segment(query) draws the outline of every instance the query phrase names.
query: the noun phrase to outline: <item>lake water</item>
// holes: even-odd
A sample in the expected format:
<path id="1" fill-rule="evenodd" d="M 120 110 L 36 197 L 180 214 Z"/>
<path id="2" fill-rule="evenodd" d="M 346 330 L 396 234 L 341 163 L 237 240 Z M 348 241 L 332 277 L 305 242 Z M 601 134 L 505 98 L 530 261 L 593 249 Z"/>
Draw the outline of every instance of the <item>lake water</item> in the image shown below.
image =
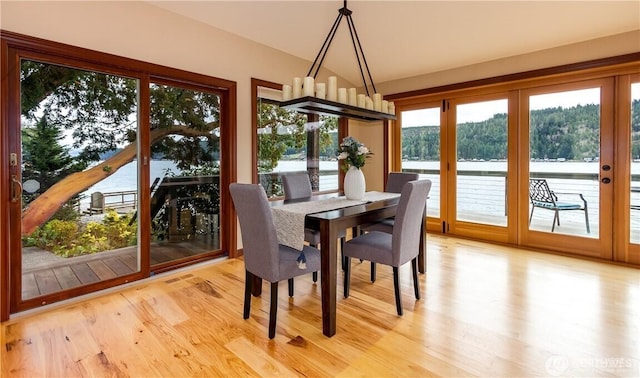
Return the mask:
<path id="1" fill-rule="evenodd" d="M 482 208 L 484 212 L 499 214 L 504 214 L 505 178 L 488 176 L 459 176 L 458 180 L 460 208 Z M 87 198 L 82 201 L 84 209 L 88 204 L 90 194 L 95 191 L 105 192 L 135 190 L 137 186 L 137 162 L 135 161 L 124 166 L 107 178 L 84 192 Z M 593 211 L 597 213 L 599 184 L 597 180 L 550 179 L 550 185 L 554 185 L 553 190 L 579 192 L 584 193 Z M 532 162 L 530 168 L 531 172 L 576 173 L 585 173 L 598 174 L 601 165 L 597 162 Z M 330 173 L 320 176 L 320 190 L 332 190 L 338 188 L 338 161 L 319 161 L 320 172 Z M 466 161 L 458 163 L 458 170 L 465 171 L 488 172 L 506 172 L 508 162 L 502 161 L 481 162 Z M 172 160 L 152 160 L 150 164 L 151 182 L 164 176 L 169 172 L 179 175 L 179 171 Z M 420 178 L 430 178 L 433 182 L 430 198 L 430 206 L 431 212 L 438 211 L 439 203 L 439 176 L 431 174 L 422 174 Z M 280 161 L 274 172 L 281 172 L 302 171 L 306 170 L 306 161 L 301 160 Z M 439 170 L 439 162 L 407 161 L 402 163 L 404 169 Z M 640 162 L 632 163 L 632 174 L 636 182 L 640 182 Z M 640 201 L 640 193 L 633 193 L 632 203 Z M 477 190 L 482 187 L 482 191 Z"/>

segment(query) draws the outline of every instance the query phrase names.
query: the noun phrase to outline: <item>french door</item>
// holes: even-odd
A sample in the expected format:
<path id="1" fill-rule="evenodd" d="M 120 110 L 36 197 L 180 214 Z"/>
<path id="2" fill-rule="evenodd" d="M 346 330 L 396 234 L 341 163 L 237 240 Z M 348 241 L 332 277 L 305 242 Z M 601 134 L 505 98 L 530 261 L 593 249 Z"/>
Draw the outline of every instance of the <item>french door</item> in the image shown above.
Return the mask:
<path id="1" fill-rule="evenodd" d="M 402 170 L 420 173 L 420 178 L 429 178 L 433 183 L 427 204 L 428 229 L 465 236 L 480 236 L 485 239 L 506 242 L 509 238 L 509 214 L 515 215 L 515 206 L 510 206 L 508 192 L 515 193 L 516 182 L 509 179 L 509 167 L 513 168 L 516 159 L 509 159 L 509 141 L 516 133 L 511 133 L 515 123 L 509 116 L 510 98 L 515 94 L 507 93 L 494 94 L 467 98 L 451 99 L 435 102 L 410 105 L 399 108 L 402 133 Z"/>
<path id="2" fill-rule="evenodd" d="M 613 79 L 609 78 L 541 87 L 522 90 L 520 96 L 520 111 L 519 178 L 519 230 L 520 244 L 563 251 L 605 259 L 612 259 L 614 212 L 614 187 L 617 171 L 614 160 Z M 539 191 L 547 191 L 553 202 L 545 202 L 534 196 Z"/>
<path id="3" fill-rule="evenodd" d="M 511 139 L 516 135 L 515 122 L 509 110 L 513 95 L 508 93 L 496 93 L 494 94 L 446 100 L 447 119 L 446 178 L 448 182 L 446 195 L 446 232 L 473 237 L 481 236 L 485 239 L 503 242 L 509 241 L 509 224 L 515 214 L 515 209 L 510 202 L 510 194 L 515 192 L 515 159 L 511 158 Z"/>
<path id="4" fill-rule="evenodd" d="M 429 102 L 399 103 L 402 147 L 401 170 L 415 171 L 434 182 L 427 205 L 428 226 L 430 230 L 457 235 L 559 251 L 612 260 L 614 237 L 623 237 L 625 253 L 635 256 L 640 232 L 634 232 L 637 223 L 636 204 L 640 197 L 636 192 L 639 180 L 635 171 L 640 160 L 632 154 L 639 152 L 638 122 L 640 89 L 637 75 L 628 80 L 626 91 L 626 106 L 619 105 L 629 123 L 624 130 L 614 130 L 614 78 L 608 78 L 580 81 L 564 84 L 529 87 L 505 92 L 464 96 Z M 556 214 L 553 203 L 532 202 L 529 189 L 532 182 L 544 182 L 559 209 Z M 614 161 L 614 144 L 616 140 L 624 141 L 625 148 L 616 148 L 621 157 Z M 614 207 L 614 187 L 618 198 L 625 198 L 625 204 Z M 628 257 L 615 258 L 624 261 L 635 261 Z M 615 136 L 624 132 L 625 138 Z"/>

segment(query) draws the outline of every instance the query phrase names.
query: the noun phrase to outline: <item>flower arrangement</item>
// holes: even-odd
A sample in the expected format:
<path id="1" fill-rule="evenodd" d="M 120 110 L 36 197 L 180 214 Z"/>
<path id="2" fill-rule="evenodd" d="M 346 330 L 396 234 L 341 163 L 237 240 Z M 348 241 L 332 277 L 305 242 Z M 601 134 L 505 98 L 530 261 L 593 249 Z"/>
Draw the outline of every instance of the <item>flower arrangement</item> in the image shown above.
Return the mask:
<path id="1" fill-rule="evenodd" d="M 343 139 L 338 148 L 338 160 L 344 160 L 343 168 L 346 172 L 351 165 L 359 169 L 365 165 L 365 159 L 369 157 L 372 154 L 369 149 L 353 137 L 348 136 Z"/>

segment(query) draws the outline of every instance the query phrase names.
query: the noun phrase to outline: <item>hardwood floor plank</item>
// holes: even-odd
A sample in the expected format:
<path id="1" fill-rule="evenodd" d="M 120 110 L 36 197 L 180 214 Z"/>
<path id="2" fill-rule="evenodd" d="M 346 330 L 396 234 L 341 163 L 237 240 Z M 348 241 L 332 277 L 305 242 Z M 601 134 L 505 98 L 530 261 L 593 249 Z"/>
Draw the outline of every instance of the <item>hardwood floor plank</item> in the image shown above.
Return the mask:
<path id="1" fill-rule="evenodd" d="M 428 235 L 428 273 L 420 276 L 422 299 L 416 302 L 408 266 L 401 269 L 402 300 L 405 312 L 401 318 L 396 314 L 391 273 L 380 267 L 376 283 L 369 282 L 369 264 L 353 263 L 351 297 L 342 298 L 342 275 L 338 273 L 337 334 L 329 339 L 322 334 L 320 286 L 307 275 L 296 278 L 294 298 L 289 298 L 284 281 L 279 290 L 276 338 L 268 339 L 269 283 L 263 283 L 263 297 L 251 298 L 251 317 L 243 320 L 244 263 L 241 258 L 208 263 L 177 272 L 163 274 L 115 292 L 17 316 L 1 325 L 0 373 L 1 377 L 82 376 L 199 376 L 214 377 L 243 376 L 384 377 L 411 376 L 487 376 L 496 377 L 567 376 L 640 377 L 640 273 L 637 269 L 452 238 Z"/>

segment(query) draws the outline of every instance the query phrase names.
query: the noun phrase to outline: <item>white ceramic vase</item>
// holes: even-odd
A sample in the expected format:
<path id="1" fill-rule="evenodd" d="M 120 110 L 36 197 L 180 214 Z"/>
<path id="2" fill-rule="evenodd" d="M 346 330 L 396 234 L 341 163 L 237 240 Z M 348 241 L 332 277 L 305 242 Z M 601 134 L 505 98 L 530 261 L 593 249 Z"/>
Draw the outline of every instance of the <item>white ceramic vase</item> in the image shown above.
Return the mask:
<path id="1" fill-rule="evenodd" d="M 366 185 L 365 178 L 363 172 L 358 168 L 351 166 L 346 173 L 344 180 L 344 192 L 347 199 L 354 200 L 362 200 L 364 196 Z"/>

